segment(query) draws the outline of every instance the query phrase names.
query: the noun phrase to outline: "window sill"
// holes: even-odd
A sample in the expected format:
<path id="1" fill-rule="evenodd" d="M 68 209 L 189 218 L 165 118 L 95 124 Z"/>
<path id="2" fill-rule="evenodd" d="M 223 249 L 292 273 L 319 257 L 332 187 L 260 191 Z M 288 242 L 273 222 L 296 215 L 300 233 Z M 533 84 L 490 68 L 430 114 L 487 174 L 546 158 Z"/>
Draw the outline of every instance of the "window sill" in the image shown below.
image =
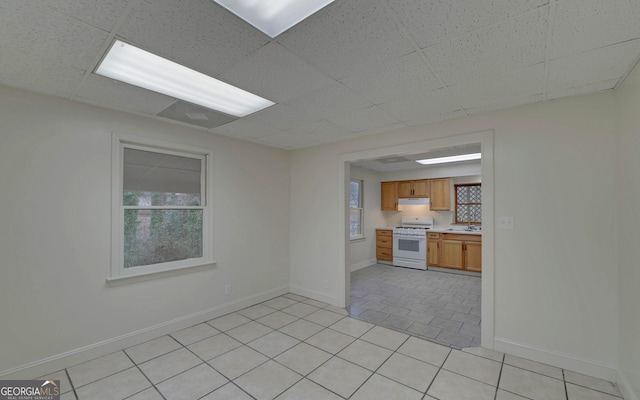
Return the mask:
<path id="1" fill-rule="evenodd" d="M 356 236 L 350 237 L 350 241 L 353 242 L 363 241 L 366 240 L 366 237 L 362 235 L 358 236 Z"/>
<path id="2" fill-rule="evenodd" d="M 217 262 L 213 261 L 209 263 L 193 265 L 158 271 L 115 277 L 111 277 L 106 279 L 107 284 L 109 287 L 113 287 L 145 281 L 190 273 L 214 268 Z"/>

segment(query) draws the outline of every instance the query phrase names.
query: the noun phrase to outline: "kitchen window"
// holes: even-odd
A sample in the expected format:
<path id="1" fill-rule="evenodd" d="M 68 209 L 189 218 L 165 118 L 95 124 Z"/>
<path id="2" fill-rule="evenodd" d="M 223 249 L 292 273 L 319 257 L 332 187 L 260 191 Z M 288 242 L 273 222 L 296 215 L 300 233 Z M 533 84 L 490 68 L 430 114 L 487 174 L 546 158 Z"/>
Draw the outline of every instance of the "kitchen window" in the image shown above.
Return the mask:
<path id="1" fill-rule="evenodd" d="M 195 148 L 141 139 L 118 137 L 114 135 L 113 147 L 112 240 L 112 257 L 111 280 L 200 266 L 212 263 L 210 181 L 211 153 Z"/>
<path id="2" fill-rule="evenodd" d="M 460 224 L 465 223 L 478 224 L 482 224 L 482 198 L 481 183 L 474 183 L 472 184 L 458 184 L 454 185 L 455 191 L 455 223 Z"/>
<path id="3" fill-rule="evenodd" d="M 364 238 L 363 229 L 363 218 L 364 214 L 363 205 L 363 180 L 355 179 L 350 179 L 350 239 L 352 240 Z"/>

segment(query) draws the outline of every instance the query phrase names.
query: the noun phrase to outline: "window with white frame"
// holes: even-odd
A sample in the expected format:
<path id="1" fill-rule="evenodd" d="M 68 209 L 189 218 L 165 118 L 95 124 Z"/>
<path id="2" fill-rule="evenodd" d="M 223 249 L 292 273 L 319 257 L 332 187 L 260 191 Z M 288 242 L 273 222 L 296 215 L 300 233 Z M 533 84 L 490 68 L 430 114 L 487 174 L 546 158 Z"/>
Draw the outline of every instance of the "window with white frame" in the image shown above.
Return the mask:
<path id="1" fill-rule="evenodd" d="M 210 175 L 211 153 L 200 149 L 155 141 L 122 138 L 114 135 L 113 154 L 113 198 L 112 261 L 111 278 L 115 279 L 198 266 L 212 263 L 210 195 Z"/>
<path id="2" fill-rule="evenodd" d="M 363 229 L 363 218 L 364 214 L 363 205 L 363 181 L 358 179 L 350 179 L 350 238 L 353 239 L 364 238 Z"/>

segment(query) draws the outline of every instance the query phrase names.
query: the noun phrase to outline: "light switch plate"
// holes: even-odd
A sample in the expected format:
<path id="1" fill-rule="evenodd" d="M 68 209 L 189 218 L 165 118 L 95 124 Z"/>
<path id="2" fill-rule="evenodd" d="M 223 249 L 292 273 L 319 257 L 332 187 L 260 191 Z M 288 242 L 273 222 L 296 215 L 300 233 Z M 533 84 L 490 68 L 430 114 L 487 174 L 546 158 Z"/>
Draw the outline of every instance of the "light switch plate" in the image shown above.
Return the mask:
<path id="1" fill-rule="evenodd" d="M 512 216 L 501 216 L 503 217 L 499 217 L 498 223 L 498 227 L 501 229 L 506 229 L 513 230 L 514 228 L 514 217 Z"/>

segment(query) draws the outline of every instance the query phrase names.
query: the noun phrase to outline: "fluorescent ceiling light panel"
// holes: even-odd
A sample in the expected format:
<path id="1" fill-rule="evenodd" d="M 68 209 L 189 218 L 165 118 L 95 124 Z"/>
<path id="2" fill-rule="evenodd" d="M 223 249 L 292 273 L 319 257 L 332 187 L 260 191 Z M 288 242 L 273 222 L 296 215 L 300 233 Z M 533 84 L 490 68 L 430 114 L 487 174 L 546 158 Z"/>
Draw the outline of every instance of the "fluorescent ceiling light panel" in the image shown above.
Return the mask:
<path id="1" fill-rule="evenodd" d="M 272 38 L 273 38 L 295 25 L 334 1 L 335 0 L 213 0 Z"/>
<path id="2" fill-rule="evenodd" d="M 180 99 L 198 105 L 238 117 L 242 117 L 270 106 L 275 103 L 196 71 L 116 39 L 109 51 L 96 70 L 97 74 Z"/>
<path id="3" fill-rule="evenodd" d="M 416 160 L 416 162 L 424 165 L 428 165 L 446 163 L 474 160 L 481 159 L 481 153 L 473 153 L 471 154 L 459 155 L 453 156 L 434 158 L 430 159 Z"/>

